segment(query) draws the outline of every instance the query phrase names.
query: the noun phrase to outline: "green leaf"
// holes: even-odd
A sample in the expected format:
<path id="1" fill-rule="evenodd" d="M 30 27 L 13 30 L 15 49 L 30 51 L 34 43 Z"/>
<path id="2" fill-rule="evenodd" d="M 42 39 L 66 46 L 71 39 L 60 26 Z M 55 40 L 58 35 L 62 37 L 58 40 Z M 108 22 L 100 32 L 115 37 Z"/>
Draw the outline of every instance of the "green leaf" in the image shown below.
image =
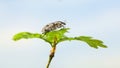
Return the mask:
<path id="1" fill-rule="evenodd" d="M 51 43 L 51 44 L 54 43 L 54 39 L 57 38 L 57 42 L 62 38 L 63 38 L 65 33 L 70 29 L 68 28 L 62 28 L 62 29 L 49 32 L 44 35 L 44 39 L 45 39 Z"/>
<path id="2" fill-rule="evenodd" d="M 103 44 L 104 43 L 100 40 L 94 39 L 92 37 L 86 36 L 73 37 L 71 37 L 63 36 L 65 37 L 61 39 L 60 38 L 59 43 L 64 41 L 68 41 L 75 40 L 86 42 L 90 47 L 96 48 L 100 47 L 107 48 L 107 46 Z"/>
<path id="3" fill-rule="evenodd" d="M 90 46 L 94 48 L 103 47 L 103 48 L 107 48 L 107 46 L 103 44 L 103 41 L 96 39 L 91 38 L 93 37 L 85 36 L 78 36 L 80 37 L 75 37 L 76 40 L 84 41 L 85 42 Z"/>
<path id="4" fill-rule="evenodd" d="M 42 35 L 37 33 L 34 34 L 29 32 L 21 32 L 13 36 L 13 40 L 16 41 L 21 40 L 19 39 L 23 39 L 36 38 L 41 38 Z"/>

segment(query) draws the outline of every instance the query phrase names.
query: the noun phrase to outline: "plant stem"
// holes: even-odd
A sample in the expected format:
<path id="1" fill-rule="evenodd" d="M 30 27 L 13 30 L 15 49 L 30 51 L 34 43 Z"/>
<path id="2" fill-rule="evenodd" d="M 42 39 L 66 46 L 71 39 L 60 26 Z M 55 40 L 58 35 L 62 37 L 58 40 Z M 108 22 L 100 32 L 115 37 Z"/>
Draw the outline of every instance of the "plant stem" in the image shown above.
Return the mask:
<path id="1" fill-rule="evenodd" d="M 55 53 L 56 47 L 52 47 L 49 57 L 48 63 L 46 67 L 47 68 L 49 68 L 49 66 L 51 62 L 51 61 L 53 58 Z"/>
<path id="2" fill-rule="evenodd" d="M 49 58 L 46 68 L 49 68 L 51 62 L 55 54 L 56 50 L 56 48 L 57 38 L 55 36 L 54 41 L 54 43 L 52 49 L 51 48 Z"/>

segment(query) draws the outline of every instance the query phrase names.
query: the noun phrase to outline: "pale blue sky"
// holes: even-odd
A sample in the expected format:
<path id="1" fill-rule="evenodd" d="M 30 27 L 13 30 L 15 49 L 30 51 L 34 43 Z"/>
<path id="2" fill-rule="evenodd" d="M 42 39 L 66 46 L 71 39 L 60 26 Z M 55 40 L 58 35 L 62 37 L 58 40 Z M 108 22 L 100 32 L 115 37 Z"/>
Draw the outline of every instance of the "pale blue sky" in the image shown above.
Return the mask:
<path id="1" fill-rule="evenodd" d="M 45 68 L 47 62 L 50 49 L 50 46 L 43 41 L 38 39 L 21 40 L 17 42 L 12 41 L 12 36 L 17 33 L 19 32 L 26 31 L 37 33 L 41 33 L 41 28 L 46 24 L 55 21 L 59 20 L 66 21 L 67 23 L 66 27 L 70 27 L 71 29 L 67 35 L 70 36 L 75 36 L 82 35 L 91 36 L 98 39 L 103 40 L 106 45 L 108 45 L 108 48 L 106 49 L 101 48 L 97 49 L 90 48 L 86 43 L 76 41 L 60 43 L 57 48 L 57 53 L 56 51 L 55 57 L 52 62 L 50 68 L 120 68 L 120 44 L 119 46 L 120 33 L 119 28 L 120 30 L 120 0 L 0 0 L 0 34 L 1 32 L 0 39 L 0 68 Z"/>

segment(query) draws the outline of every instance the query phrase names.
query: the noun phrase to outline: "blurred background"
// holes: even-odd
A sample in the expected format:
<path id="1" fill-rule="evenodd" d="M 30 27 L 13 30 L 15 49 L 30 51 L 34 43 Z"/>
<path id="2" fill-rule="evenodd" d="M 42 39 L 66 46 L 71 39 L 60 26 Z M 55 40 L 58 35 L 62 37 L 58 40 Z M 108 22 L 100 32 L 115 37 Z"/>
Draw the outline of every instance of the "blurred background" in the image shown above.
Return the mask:
<path id="1" fill-rule="evenodd" d="M 35 33 L 41 33 L 41 31 L 42 27 L 49 23 L 60 20 L 66 22 L 66 27 L 67 27 L 71 28 L 67 34 L 65 35 L 70 36 L 83 36 L 81 35 L 87 36 L 91 36 L 97 39 L 104 41 L 104 45 L 105 44 L 109 47 L 107 48 L 102 48 L 96 49 L 89 47 L 86 43 L 82 42 L 74 41 L 70 42 L 68 41 L 58 44 L 56 53 L 54 58 L 50 66 L 50 68 L 120 68 L 120 30 L 119 32 L 120 26 L 120 0 L 0 0 L 0 68 L 45 68 L 46 64 L 47 63 L 50 49 L 50 45 L 42 40 L 38 39 L 29 39 L 27 40 L 23 39 L 19 41 L 16 42 L 12 40 L 13 35 L 14 35 L 19 32 L 23 32 L 25 31 Z"/>

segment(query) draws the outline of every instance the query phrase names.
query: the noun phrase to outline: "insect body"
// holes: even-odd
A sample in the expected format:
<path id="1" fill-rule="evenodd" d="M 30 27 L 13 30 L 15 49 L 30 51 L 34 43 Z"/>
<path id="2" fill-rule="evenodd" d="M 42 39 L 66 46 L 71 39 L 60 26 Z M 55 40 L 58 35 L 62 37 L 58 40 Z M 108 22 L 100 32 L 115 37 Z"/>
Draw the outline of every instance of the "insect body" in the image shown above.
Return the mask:
<path id="1" fill-rule="evenodd" d="M 57 28 L 62 28 L 63 27 L 64 29 L 64 25 L 65 25 L 67 24 L 61 21 L 55 21 L 55 22 L 48 24 L 44 27 L 42 29 L 42 33 L 46 33 L 51 31 L 54 30 L 59 29 Z"/>

